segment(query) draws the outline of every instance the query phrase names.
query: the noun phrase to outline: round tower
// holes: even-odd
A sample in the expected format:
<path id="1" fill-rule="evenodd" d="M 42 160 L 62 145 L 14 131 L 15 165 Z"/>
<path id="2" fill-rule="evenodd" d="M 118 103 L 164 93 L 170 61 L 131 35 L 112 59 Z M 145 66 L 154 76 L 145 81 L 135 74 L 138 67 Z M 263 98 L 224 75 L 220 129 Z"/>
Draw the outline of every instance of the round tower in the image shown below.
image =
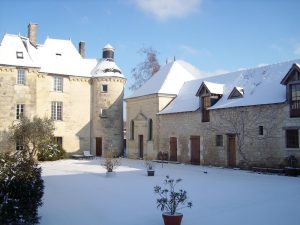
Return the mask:
<path id="1" fill-rule="evenodd" d="M 91 124 L 92 152 L 98 156 L 105 156 L 108 151 L 114 151 L 121 155 L 122 154 L 124 138 L 123 129 L 123 105 L 124 87 L 126 80 L 120 69 L 114 62 L 114 48 L 108 44 L 103 49 L 103 58 L 99 60 L 98 64 L 93 71 L 92 84 L 92 110 L 91 108 L 92 117 Z"/>

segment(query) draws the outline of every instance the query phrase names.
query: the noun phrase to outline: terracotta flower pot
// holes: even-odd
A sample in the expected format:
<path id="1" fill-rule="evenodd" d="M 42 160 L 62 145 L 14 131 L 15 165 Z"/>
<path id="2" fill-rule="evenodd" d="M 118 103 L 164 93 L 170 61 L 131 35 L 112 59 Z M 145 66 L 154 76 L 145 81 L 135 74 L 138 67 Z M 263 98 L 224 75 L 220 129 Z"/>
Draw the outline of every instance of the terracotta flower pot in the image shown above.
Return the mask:
<path id="1" fill-rule="evenodd" d="M 180 225 L 181 223 L 181 219 L 182 221 L 183 214 L 179 213 L 177 213 L 173 215 L 172 215 L 168 213 L 163 213 L 162 216 L 164 220 L 164 224 L 167 225 Z"/>

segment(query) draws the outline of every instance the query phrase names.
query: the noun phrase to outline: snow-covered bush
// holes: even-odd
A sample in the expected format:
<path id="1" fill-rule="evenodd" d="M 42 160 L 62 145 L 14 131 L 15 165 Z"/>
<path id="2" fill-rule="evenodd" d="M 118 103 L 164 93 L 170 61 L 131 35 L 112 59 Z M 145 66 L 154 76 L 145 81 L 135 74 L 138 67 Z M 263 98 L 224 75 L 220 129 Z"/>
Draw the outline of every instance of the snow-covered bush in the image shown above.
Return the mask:
<path id="1" fill-rule="evenodd" d="M 106 156 L 103 163 L 100 164 L 108 171 L 106 172 L 113 172 L 117 167 L 121 165 L 121 161 L 119 157 L 117 157 L 117 153 L 116 155 L 113 151 L 108 151 L 106 154 Z"/>
<path id="2" fill-rule="evenodd" d="M 41 177 L 41 169 L 31 156 L 30 157 L 22 151 L 20 151 L 13 153 L 0 153 L 0 224 L 39 224 L 38 207 L 42 206 L 42 199 L 44 187 L 43 181 Z"/>
<path id="3" fill-rule="evenodd" d="M 182 179 L 178 179 L 176 180 L 172 179 L 168 176 L 166 176 L 166 178 L 164 182 L 164 185 L 168 187 L 167 188 L 163 188 L 159 186 L 154 186 L 154 191 L 159 197 L 156 202 L 157 206 L 162 212 L 166 212 L 172 215 L 176 214 L 178 209 L 179 210 L 187 207 L 190 208 L 192 207 L 192 202 L 187 202 L 187 193 L 186 191 L 181 189 L 177 191 L 175 189 L 176 185 L 180 182 L 182 181 Z"/>
<path id="4" fill-rule="evenodd" d="M 63 159 L 65 155 L 65 151 L 60 145 L 54 144 L 49 144 L 45 147 L 47 148 L 41 149 L 39 150 L 37 156 L 39 161 L 53 161 L 61 159 Z"/>

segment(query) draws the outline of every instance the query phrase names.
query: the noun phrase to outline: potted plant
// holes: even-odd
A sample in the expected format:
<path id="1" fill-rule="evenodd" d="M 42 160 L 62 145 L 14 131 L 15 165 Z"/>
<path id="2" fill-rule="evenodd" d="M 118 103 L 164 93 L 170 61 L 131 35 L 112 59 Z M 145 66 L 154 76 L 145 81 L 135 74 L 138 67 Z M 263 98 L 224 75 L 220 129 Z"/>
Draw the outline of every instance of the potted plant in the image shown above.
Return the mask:
<path id="1" fill-rule="evenodd" d="M 172 179 L 168 176 L 166 176 L 166 178 L 164 182 L 165 188 L 159 187 L 161 186 L 156 186 L 154 187 L 154 191 L 159 197 L 156 202 L 158 208 L 163 212 L 162 216 L 164 220 L 164 224 L 167 225 L 180 225 L 182 220 L 183 214 L 178 212 L 178 210 L 188 207 L 189 208 L 193 207 L 192 206 L 192 202 L 188 202 L 187 199 L 187 192 L 184 190 L 180 189 L 176 192 L 175 188 L 178 183 L 182 181 L 182 179 L 178 179 L 176 180 Z"/>
<path id="2" fill-rule="evenodd" d="M 146 159 L 145 162 L 145 166 L 147 170 L 147 175 L 150 176 L 154 176 L 155 172 L 154 167 L 155 167 L 154 162 L 149 159 Z"/>
<path id="3" fill-rule="evenodd" d="M 119 165 L 120 167 L 121 163 L 120 158 L 115 155 L 113 151 L 110 151 L 106 153 L 106 156 L 103 163 L 101 164 L 106 170 L 106 176 L 109 177 L 113 176 L 115 174 L 115 170 Z"/>
<path id="4" fill-rule="evenodd" d="M 293 155 L 291 155 L 287 157 L 286 156 L 285 161 L 287 165 L 285 168 L 285 175 L 288 176 L 298 176 L 299 174 L 299 169 L 297 168 L 296 167 L 298 161 L 296 157 Z"/>

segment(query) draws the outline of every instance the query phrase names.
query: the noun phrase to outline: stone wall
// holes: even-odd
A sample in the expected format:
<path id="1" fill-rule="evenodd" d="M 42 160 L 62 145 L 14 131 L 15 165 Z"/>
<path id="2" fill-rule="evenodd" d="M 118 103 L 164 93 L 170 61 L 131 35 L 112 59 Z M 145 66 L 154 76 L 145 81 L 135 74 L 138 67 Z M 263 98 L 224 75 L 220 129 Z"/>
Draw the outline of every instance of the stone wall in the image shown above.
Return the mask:
<path id="1" fill-rule="evenodd" d="M 116 151 L 120 154 L 122 153 L 124 140 L 123 127 L 123 100 L 125 80 L 124 78 L 114 77 L 100 77 L 96 78 L 93 78 L 92 85 L 92 120 L 91 147 L 93 154 L 96 154 L 96 137 L 102 137 L 102 150 L 103 156 L 109 150 Z M 102 89 L 102 85 L 107 85 L 108 91 L 103 93 Z"/>
<path id="2" fill-rule="evenodd" d="M 9 127 L 16 119 L 16 104 L 25 104 L 25 116 L 32 118 L 33 116 L 46 117 L 51 117 L 51 101 L 59 101 L 63 102 L 63 117 L 62 121 L 55 121 L 55 136 L 63 137 L 63 148 L 69 153 L 78 152 L 86 149 L 90 149 L 90 101 L 91 91 L 89 78 L 67 76 L 63 76 L 63 92 L 57 92 L 53 91 L 53 75 L 39 73 L 37 69 L 27 68 L 25 78 L 25 85 L 16 85 L 17 68 L 13 67 L 1 67 L 0 72 L 0 82 L 1 86 L 0 97 L 0 130 L 1 134 L 0 149 L 3 151 L 8 148 L 11 150 L 15 148 L 12 146 L 8 147 L 7 137 L 5 135 Z"/>
<path id="3" fill-rule="evenodd" d="M 167 114 L 159 116 L 159 148 L 163 151 L 169 151 L 170 146 L 169 142 L 171 137 L 177 137 L 178 160 L 184 162 L 190 162 L 190 136 L 200 136 L 200 164 L 222 166 L 228 166 L 228 135 L 233 133 L 236 137 L 236 160 L 237 166 L 256 166 L 279 167 L 284 165 L 284 158 L 289 155 L 292 154 L 299 158 L 300 149 L 287 149 L 285 146 L 285 127 L 298 126 L 300 129 L 300 118 L 289 118 L 289 106 L 286 104 L 274 104 L 270 105 L 254 106 L 228 109 L 210 110 L 210 122 L 201 122 L 201 111 L 184 113 Z M 216 135 L 222 135 L 223 139 L 223 145 L 219 147 L 216 146 Z M 259 135 L 259 126 L 263 126 L 263 135 Z"/>
<path id="4" fill-rule="evenodd" d="M 128 99 L 126 99 L 126 107 L 127 113 L 126 126 L 126 153 L 129 158 L 139 158 L 139 135 L 143 135 L 143 157 L 156 159 L 159 151 L 160 150 L 158 145 L 160 137 L 158 119 L 157 113 L 169 104 L 174 97 L 175 96 L 154 94 L 145 96 Z M 153 131 L 152 140 L 149 140 L 149 128 L 148 123 L 151 118 L 153 123 Z M 134 139 L 131 139 L 130 134 L 131 133 L 130 128 L 131 121 L 134 121 Z"/>

